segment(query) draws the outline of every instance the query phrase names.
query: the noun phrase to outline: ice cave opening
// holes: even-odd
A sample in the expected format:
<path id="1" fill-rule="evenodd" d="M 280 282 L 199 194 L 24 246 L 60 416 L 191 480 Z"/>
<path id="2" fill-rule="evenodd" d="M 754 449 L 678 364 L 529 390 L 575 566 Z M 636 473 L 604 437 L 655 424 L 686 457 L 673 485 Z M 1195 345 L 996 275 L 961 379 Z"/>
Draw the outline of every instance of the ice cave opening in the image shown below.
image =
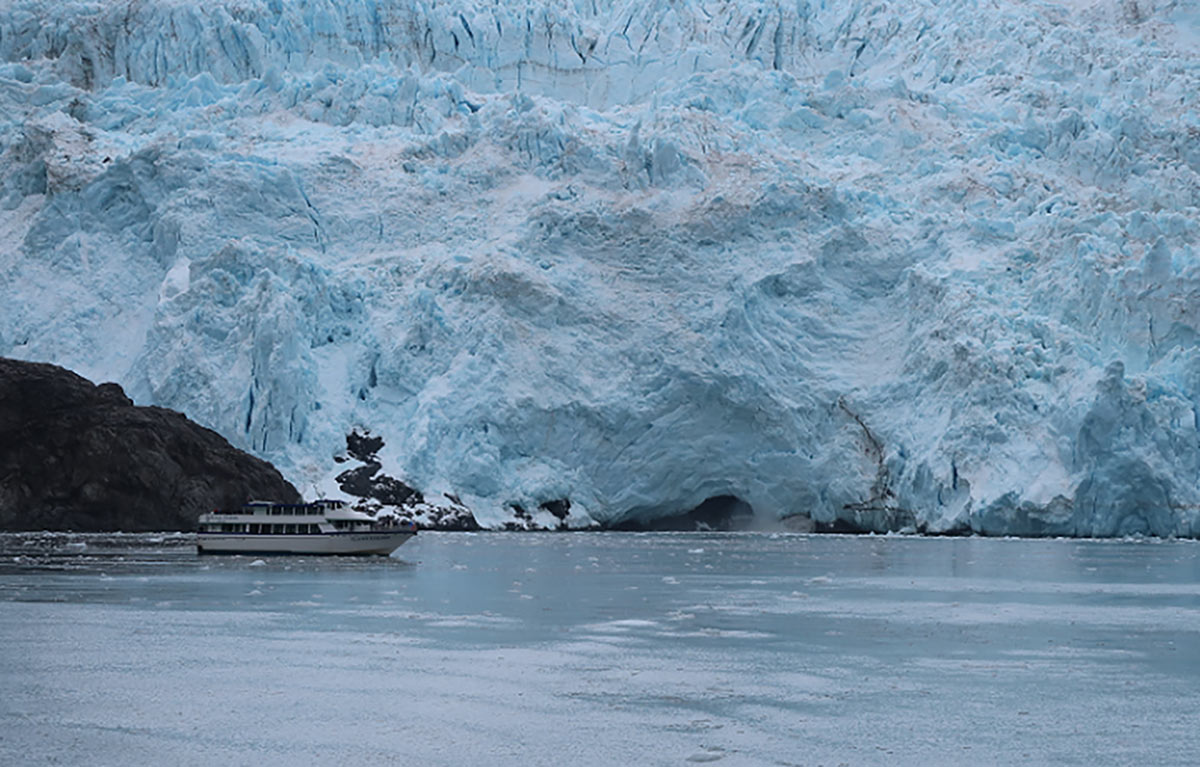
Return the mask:
<path id="1" fill-rule="evenodd" d="M 751 529 L 754 525 L 754 512 L 751 505 L 736 495 L 725 494 L 710 497 L 691 509 L 674 514 L 647 520 L 635 519 L 627 519 L 613 525 L 613 529 L 631 531 L 739 531 Z"/>

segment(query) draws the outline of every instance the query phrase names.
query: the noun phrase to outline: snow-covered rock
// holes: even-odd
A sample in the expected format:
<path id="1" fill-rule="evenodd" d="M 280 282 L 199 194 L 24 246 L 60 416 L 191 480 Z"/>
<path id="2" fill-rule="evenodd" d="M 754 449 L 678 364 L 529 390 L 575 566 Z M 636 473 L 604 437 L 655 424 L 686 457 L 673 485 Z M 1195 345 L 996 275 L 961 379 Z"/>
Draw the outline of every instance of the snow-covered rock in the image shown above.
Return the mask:
<path id="1" fill-rule="evenodd" d="M 861 527 L 1085 535 L 1200 534 L 1200 265 L 1200 12 L 1192 2 L 1112 0 L 839 2 L 748 0 L 391 1 L 387 0 L 5 0 L 0 9 L 0 355 L 54 362 L 124 386 L 138 403 L 171 406 L 275 464 L 305 493 L 337 493 L 347 435 L 362 429 L 382 437 L 381 471 L 434 499 L 456 497 L 487 527 L 513 521 L 514 509 L 561 524 L 543 505 L 569 501 L 571 526 L 679 513 L 715 496 L 736 496 L 766 519 L 800 514 Z"/>

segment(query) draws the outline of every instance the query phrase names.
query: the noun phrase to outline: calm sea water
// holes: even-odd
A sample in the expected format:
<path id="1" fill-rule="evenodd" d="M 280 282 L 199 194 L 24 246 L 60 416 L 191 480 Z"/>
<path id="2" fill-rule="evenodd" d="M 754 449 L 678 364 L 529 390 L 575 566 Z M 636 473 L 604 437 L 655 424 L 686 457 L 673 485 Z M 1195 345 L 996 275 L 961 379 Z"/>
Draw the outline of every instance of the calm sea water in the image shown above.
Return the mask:
<path id="1" fill-rule="evenodd" d="M 135 764 L 675 765 L 1200 764 L 1200 545 L 1190 542 L 1104 542 L 732 534 L 422 534 L 388 559 L 197 557 L 185 536 L 0 536 L 0 764 L 130 765 Z"/>

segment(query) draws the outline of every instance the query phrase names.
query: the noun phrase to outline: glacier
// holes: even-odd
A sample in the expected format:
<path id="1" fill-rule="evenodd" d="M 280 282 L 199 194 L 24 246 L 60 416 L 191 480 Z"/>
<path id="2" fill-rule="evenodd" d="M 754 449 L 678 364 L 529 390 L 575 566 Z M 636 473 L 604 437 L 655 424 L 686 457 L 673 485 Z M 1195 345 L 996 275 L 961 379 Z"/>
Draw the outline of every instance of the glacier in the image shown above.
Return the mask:
<path id="1" fill-rule="evenodd" d="M 853 529 L 1051 535 L 1200 535 L 1200 265 L 1200 7 L 1189 0 L 902 1 L 632 0 L 3 0 L 0 4 L 0 355 L 63 364 L 92 379 L 118 381 L 137 403 L 170 406 L 274 464 L 307 495 L 338 494 L 350 433 L 383 439 L 374 463 L 433 503 L 465 506 L 482 525 L 600 526 L 677 514 L 714 497 L 736 497 L 764 521 L 798 517 Z"/>

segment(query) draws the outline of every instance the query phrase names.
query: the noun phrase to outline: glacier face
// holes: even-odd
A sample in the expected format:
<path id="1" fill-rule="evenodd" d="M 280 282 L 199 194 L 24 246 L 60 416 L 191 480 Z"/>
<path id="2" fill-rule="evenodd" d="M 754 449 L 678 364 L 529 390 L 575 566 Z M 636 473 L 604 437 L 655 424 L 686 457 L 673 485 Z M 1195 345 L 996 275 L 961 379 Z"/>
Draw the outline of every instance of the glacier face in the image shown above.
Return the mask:
<path id="1" fill-rule="evenodd" d="M 118 380 L 138 403 L 176 408 L 278 466 L 305 493 L 334 493 L 351 429 L 384 437 L 380 463 L 430 498 L 453 494 L 493 527 L 545 502 L 570 499 L 570 525 L 675 514 L 714 496 L 736 495 L 766 519 L 801 514 L 864 528 L 1081 535 L 1200 535 L 1200 272 L 1195 259 L 1200 218 L 1200 11 L 1193 2 L 923 2 L 617 1 L 435 2 L 372 0 L 5 0 L 0 7 L 0 355 L 57 362 L 95 380 Z"/>

